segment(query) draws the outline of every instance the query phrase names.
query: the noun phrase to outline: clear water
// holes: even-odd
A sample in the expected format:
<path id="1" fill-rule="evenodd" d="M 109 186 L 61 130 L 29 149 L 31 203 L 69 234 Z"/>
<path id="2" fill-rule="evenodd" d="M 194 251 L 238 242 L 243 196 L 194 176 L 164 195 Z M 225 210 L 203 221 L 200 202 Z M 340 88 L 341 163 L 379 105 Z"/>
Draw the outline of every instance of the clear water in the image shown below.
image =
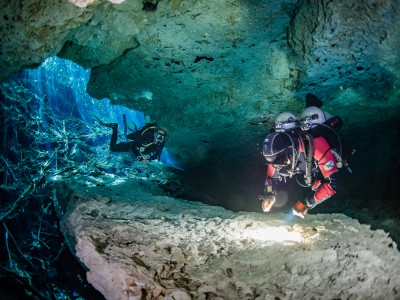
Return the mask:
<path id="1" fill-rule="evenodd" d="M 123 141 L 124 115 L 130 128 L 140 128 L 145 124 L 146 116 L 141 112 L 117 105 L 112 105 L 110 99 L 93 99 L 85 92 L 90 72 L 72 62 L 52 56 L 37 68 L 24 71 L 0 85 L 1 114 L 0 143 L 0 159 L 1 163 L 0 176 L 0 270 L 9 276 L 0 277 L 0 298 L 4 297 L 12 299 L 11 295 L 20 299 L 102 299 L 102 295 L 93 289 L 85 280 L 85 271 L 68 251 L 59 227 L 59 219 L 62 209 L 52 189 L 54 182 L 61 179 L 78 175 L 97 176 L 95 164 L 109 165 L 107 171 L 120 172 L 115 176 L 123 176 L 123 164 L 131 166 L 135 159 L 130 153 L 111 153 L 108 147 L 112 130 L 97 123 L 95 116 L 107 123 L 111 122 L 120 124 L 119 141 Z M 165 147 L 160 160 L 163 165 L 177 167 L 178 163 Z M 151 91 L 145 91 L 139 97 L 152 97 Z"/>

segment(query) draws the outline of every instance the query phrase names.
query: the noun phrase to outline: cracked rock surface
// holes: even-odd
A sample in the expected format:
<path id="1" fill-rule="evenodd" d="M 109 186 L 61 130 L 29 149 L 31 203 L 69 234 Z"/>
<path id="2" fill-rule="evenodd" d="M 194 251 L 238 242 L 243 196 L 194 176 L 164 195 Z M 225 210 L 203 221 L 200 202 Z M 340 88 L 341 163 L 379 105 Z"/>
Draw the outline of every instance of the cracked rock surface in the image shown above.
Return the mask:
<path id="1" fill-rule="evenodd" d="M 309 215 L 302 221 L 287 220 L 287 214 L 235 213 L 222 208 L 153 194 L 156 187 L 133 180 L 109 187 L 77 187 L 72 193 L 68 211 L 63 220 L 64 231 L 69 237 L 79 259 L 88 269 L 87 280 L 108 299 L 303 299 L 348 299 L 394 299 L 400 295 L 400 282 L 398 272 L 400 265 L 400 256 L 395 244 L 383 230 L 375 231 L 353 219 L 340 214 L 325 214 Z"/>

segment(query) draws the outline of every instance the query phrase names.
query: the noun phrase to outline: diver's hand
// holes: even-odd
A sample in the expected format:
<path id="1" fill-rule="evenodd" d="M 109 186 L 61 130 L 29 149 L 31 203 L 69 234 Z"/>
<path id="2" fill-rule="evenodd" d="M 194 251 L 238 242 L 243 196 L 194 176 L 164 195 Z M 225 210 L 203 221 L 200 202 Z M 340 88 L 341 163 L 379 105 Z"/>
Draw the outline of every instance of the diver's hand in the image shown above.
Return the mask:
<path id="1" fill-rule="evenodd" d="M 271 209 L 276 200 L 274 196 L 267 196 L 267 197 L 263 199 L 262 204 L 262 210 L 265 212 L 269 212 Z"/>

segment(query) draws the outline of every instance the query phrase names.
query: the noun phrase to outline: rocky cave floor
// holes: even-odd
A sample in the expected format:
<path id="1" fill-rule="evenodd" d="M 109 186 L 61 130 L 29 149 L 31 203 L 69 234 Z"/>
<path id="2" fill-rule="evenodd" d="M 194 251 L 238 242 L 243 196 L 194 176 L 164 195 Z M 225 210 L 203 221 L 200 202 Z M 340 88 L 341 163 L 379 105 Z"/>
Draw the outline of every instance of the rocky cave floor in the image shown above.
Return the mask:
<path id="1" fill-rule="evenodd" d="M 123 299 L 118 293 L 157 299 L 170 296 L 174 299 L 190 299 L 189 294 L 196 299 L 261 299 L 265 296 L 275 295 L 276 299 L 296 299 L 317 297 L 336 296 L 341 299 L 350 296 L 356 298 L 386 296 L 390 298 L 398 293 L 399 284 L 395 278 L 397 258 L 396 244 L 392 242 L 382 230 L 375 231 L 341 214 L 355 212 L 366 219 L 376 229 L 384 227 L 392 239 L 399 221 L 389 217 L 389 211 L 371 211 L 362 208 L 363 201 L 350 205 L 350 201 L 342 207 L 327 207 L 309 215 L 304 220 L 291 218 L 282 213 L 260 214 L 252 212 L 236 213 L 219 207 L 198 205 L 178 200 L 194 196 L 191 188 L 183 184 L 182 173 L 158 163 L 152 162 L 147 164 L 135 163 L 128 167 L 129 178 L 119 177 L 104 171 L 94 176 L 63 181 L 64 188 L 72 189 L 72 193 L 64 193 L 62 186 L 58 191 L 71 196 L 64 222 L 69 232 L 75 232 L 77 254 L 89 267 L 88 280 L 109 299 Z M 266 227 L 302 233 L 304 241 L 294 246 L 286 246 L 286 242 L 270 243 L 259 242 L 257 237 L 252 243 L 247 236 L 250 231 Z M 231 265 L 234 273 L 226 273 L 219 270 Z M 223 255 L 217 251 L 222 246 L 231 254 Z M 214 244 L 216 253 L 201 263 L 213 248 Z M 138 253 L 140 257 L 132 264 L 130 258 Z M 371 282 L 382 282 L 381 289 Z M 271 256 L 276 266 L 270 269 Z M 173 245 L 174 251 L 168 253 L 169 245 Z M 240 241 L 242 234 L 246 241 L 243 245 Z M 132 282 L 128 289 L 123 282 Z M 228 241 L 236 235 L 233 243 Z M 186 267 L 180 270 L 181 263 Z M 281 263 L 286 267 L 280 270 Z M 169 265 L 175 259 L 175 265 Z M 187 250 L 184 245 L 191 245 Z M 271 274 L 264 274 L 267 269 Z M 297 284 L 304 285 L 304 290 Z"/>
<path id="2" fill-rule="evenodd" d="M 65 174 L 55 183 L 58 201 L 63 211 L 67 210 L 69 198 L 75 189 L 90 188 L 101 188 L 104 193 L 104 197 L 107 198 L 107 190 L 111 191 L 114 185 L 123 184 L 130 181 L 136 182 L 151 195 L 158 196 L 164 196 L 186 200 L 195 201 L 201 198 L 203 203 L 215 205 L 215 198 L 208 203 L 206 197 L 202 197 L 185 182 L 183 171 L 157 162 L 144 163 L 135 161 L 128 155 L 107 154 L 108 162 L 96 166 L 95 170 L 88 173 L 73 172 Z M 312 215 L 319 214 L 318 218 L 323 218 L 324 213 L 328 219 L 330 214 L 343 214 L 358 220 L 362 224 L 369 224 L 372 230 L 382 229 L 389 234 L 395 243 L 392 247 L 399 247 L 400 241 L 400 224 L 399 209 L 395 204 L 379 206 L 366 207 L 367 202 L 362 199 L 348 199 L 347 203 L 338 203 L 337 201 L 327 202 L 311 212 L 309 217 L 313 218 Z M 56 275 L 50 276 L 49 282 L 53 285 L 61 284 L 66 289 L 76 290 L 76 293 L 88 300 L 97 299 L 103 296 L 85 281 L 85 272 L 69 252 L 66 247 L 54 267 Z M 71 278 L 72 273 L 78 281 L 67 282 L 64 278 Z M 15 299 L 24 299 L 20 293 Z M 249 209 L 250 212 L 262 212 L 259 210 Z M 256 202 L 258 199 L 249 199 L 249 202 Z M 265 219 L 270 218 L 265 213 Z M 13 299 L 10 293 L 8 299 Z M 9 284 L 16 284 L 10 280 Z"/>
<path id="3" fill-rule="evenodd" d="M 215 198 L 204 197 L 204 195 L 200 195 L 198 191 L 185 183 L 184 171 L 155 162 L 146 163 L 136 162 L 132 165 L 127 164 L 127 158 L 122 156 L 118 162 L 124 162 L 125 166 L 118 172 L 115 167 L 106 168 L 100 172 L 87 177 L 75 178 L 76 182 L 84 185 L 93 186 L 106 186 L 108 180 L 115 182 L 115 178 L 120 178 L 121 182 L 127 178 L 136 179 L 150 191 L 155 195 L 163 195 L 193 201 L 200 201 L 206 204 L 214 205 L 218 205 Z M 356 219 L 362 224 L 366 224 L 371 225 L 371 229 L 381 229 L 388 233 L 391 238 L 395 241 L 398 248 L 400 244 L 400 208 L 395 199 L 377 199 L 371 206 L 369 201 L 362 199 L 349 198 L 342 202 L 333 199 L 322 204 L 310 212 L 310 214 L 320 214 L 341 213 L 349 217 Z M 243 211 L 250 211 L 261 212 L 261 209 L 253 209 L 258 206 L 258 199 L 248 199 L 250 209 L 243 209 Z M 227 208 L 221 199 L 220 206 Z M 376 205 L 379 203 L 384 203 L 384 205 Z"/>

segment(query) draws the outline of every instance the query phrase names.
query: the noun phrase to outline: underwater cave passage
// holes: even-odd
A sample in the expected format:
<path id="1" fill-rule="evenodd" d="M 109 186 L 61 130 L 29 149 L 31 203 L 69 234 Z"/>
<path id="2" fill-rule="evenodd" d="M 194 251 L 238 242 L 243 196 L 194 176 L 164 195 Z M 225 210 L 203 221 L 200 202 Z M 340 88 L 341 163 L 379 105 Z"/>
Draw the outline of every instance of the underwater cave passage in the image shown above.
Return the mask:
<path id="1" fill-rule="evenodd" d="M 65 209 L 71 183 L 79 181 L 88 186 L 106 187 L 105 180 L 111 180 L 114 186 L 128 179 L 139 179 L 145 182 L 153 181 L 160 185 L 167 183 L 167 176 L 159 169 L 176 170 L 178 162 L 165 146 L 162 151 L 159 162 L 144 164 L 138 161 L 138 157 L 129 153 L 114 153 L 110 151 L 111 127 L 101 125 L 118 123 L 118 140 L 123 141 L 131 133 L 153 120 L 142 112 L 118 105 L 112 105 L 110 99 L 94 99 L 86 91 L 90 71 L 70 61 L 56 57 L 50 57 L 35 69 L 27 69 L 0 84 L 0 98 L 3 109 L 1 120 L 3 133 L 0 137 L 2 167 L 0 171 L 0 193 L 2 201 L 0 212 L 0 254 L 2 266 L 7 266 L 7 272 L 17 278 L 27 293 L 41 293 L 40 299 L 61 299 L 59 295 L 66 295 L 62 299 L 75 299 L 87 292 L 86 284 L 82 287 L 82 276 L 78 273 L 80 265 L 75 268 L 70 261 L 75 258 L 65 258 L 64 252 L 68 254 L 60 229 L 57 225 Z M 150 90 L 142 90 L 131 96 L 135 98 L 152 100 L 153 94 Z M 55 291 L 55 287 L 43 284 L 43 279 L 60 280 L 63 290 Z M 84 296 L 86 300 L 101 299 L 93 291 L 92 298 Z M 67 271 L 68 281 L 64 276 L 64 264 L 68 264 Z M 121 95 L 110 93 L 111 98 L 116 101 Z M 180 185 L 174 184 L 169 192 Z M 4 298 L 0 288 L 0 299 Z"/>

